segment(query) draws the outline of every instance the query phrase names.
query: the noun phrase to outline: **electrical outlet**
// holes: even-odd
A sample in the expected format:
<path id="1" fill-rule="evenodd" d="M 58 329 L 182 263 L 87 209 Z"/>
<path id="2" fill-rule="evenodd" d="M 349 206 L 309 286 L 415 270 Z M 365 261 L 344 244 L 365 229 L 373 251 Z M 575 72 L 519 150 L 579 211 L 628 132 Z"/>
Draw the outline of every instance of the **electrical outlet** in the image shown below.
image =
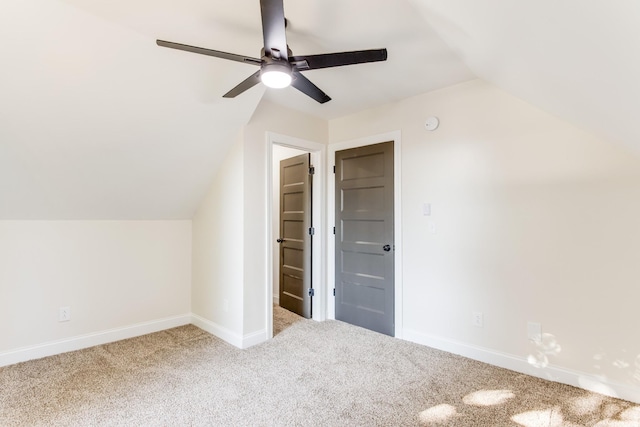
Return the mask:
<path id="1" fill-rule="evenodd" d="M 66 306 L 67 307 L 60 307 L 59 310 L 59 322 L 63 322 L 70 321 L 71 319 L 71 314 L 70 307 Z"/>
<path id="2" fill-rule="evenodd" d="M 472 321 L 474 326 L 482 328 L 483 326 L 483 313 L 481 312 L 473 312 L 472 315 Z"/>
<path id="3" fill-rule="evenodd" d="M 542 338 L 541 325 L 540 323 L 534 322 L 528 322 L 527 325 L 527 335 L 528 339 L 536 343 L 540 343 Z"/>

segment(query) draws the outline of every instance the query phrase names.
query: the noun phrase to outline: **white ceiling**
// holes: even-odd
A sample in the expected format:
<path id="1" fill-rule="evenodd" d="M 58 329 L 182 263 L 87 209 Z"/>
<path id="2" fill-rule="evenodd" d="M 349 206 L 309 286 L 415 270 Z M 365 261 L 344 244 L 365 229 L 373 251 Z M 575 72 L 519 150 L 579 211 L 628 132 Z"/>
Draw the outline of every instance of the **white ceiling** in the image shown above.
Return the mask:
<path id="1" fill-rule="evenodd" d="M 156 38 L 257 57 L 262 44 L 258 0 L 184 0 L 180 1 L 118 0 L 4 0 L 0 20 L 0 95 L 0 219 L 190 219 L 236 133 L 247 121 L 266 90 L 259 85 L 231 101 L 220 96 L 256 70 L 249 65 L 157 47 Z M 504 0 L 285 0 L 285 11 L 289 21 L 288 42 L 295 55 L 387 47 L 388 62 L 310 71 L 305 75 L 334 99 L 321 106 L 292 88 L 266 91 L 266 99 L 322 118 L 329 119 L 479 77 L 551 113 L 615 141 L 640 149 L 640 131 L 636 130 L 633 114 L 640 109 L 640 59 L 639 3 L 632 1 L 539 0 L 533 3 Z"/>
<path id="2" fill-rule="evenodd" d="M 425 20 L 477 76 L 546 111 L 612 141 L 624 144 L 636 151 L 640 151 L 640 131 L 633 117 L 640 109 L 640 2 L 633 0 L 602 1 L 598 0 L 548 0 L 526 1 L 500 0 L 411 0 Z"/>

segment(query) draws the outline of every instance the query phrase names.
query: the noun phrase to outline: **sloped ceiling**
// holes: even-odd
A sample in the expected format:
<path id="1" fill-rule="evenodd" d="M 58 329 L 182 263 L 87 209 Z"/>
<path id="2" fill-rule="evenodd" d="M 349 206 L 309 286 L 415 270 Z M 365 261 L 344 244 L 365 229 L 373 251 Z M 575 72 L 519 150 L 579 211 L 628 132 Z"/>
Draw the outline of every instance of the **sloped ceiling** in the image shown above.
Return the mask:
<path id="1" fill-rule="evenodd" d="M 218 88 L 206 77 L 213 76 L 222 84 L 232 84 L 236 77 L 232 70 L 214 68 L 211 63 L 196 55 L 180 58 L 155 46 L 155 39 L 128 27 L 110 15 L 102 17 L 64 2 L 45 0 L 4 0 L 0 17 L 0 36 L 3 40 L 0 73 L 0 219 L 159 219 L 190 218 L 197 207 L 230 143 L 251 115 L 262 94 L 260 89 L 233 103 L 223 101 L 217 96 Z M 127 8 L 114 3 L 110 13 L 123 13 Z"/>
<path id="2" fill-rule="evenodd" d="M 515 2 L 508 0 L 321 0 L 285 1 L 285 11 L 289 21 L 288 42 L 295 55 L 385 47 L 389 50 L 388 62 L 312 71 L 305 74 L 334 99 L 322 106 L 291 88 L 266 91 L 259 85 L 231 101 L 220 96 L 256 69 L 248 65 L 156 47 L 157 38 L 257 57 L 262 44 L 258 0 L 184 0 L 180 1 L 118 0 L 3 0 L 0 29 L 2 39 L 0 77 L 0 219 L 168 219 L 191 218 L 227 150 L 262 98 L 311 114 L 329 119 L 478 77 L 584 128 L 633 147 L 640 145 L 633 115 L 640 108 L 639 61 L 640 32 L 636 31 L 640 5 L 632 1 L 605 2 L 559 1 Z"/>
<path id="3" fill-rule="evenodd" d="M 633 116 L 640 110 L 640 42 L 640 2 L 629 0 L 609 2 L 594 0 L 548 0 L 526 1 L 498 0 L 411 0 L 424 20 L 477 76 L 544 110 L 614 142 L 625 144 L 636 152 L 640 151 L 640 130 Z"/>

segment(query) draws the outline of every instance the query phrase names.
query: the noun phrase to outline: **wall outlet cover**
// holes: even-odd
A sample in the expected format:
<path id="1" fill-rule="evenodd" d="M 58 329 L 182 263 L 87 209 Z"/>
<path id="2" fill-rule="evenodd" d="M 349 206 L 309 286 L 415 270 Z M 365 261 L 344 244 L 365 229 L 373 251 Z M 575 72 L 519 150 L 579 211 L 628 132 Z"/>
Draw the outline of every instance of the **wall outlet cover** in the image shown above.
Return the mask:
<path id="1" fill-rule="evenodd" d="M 541 324 L 537 322 L 528 322 L 527 325 L 527 335 L 528 339 L 536 343 L 540 343 L 542 339 Z"/>
<path id="2" fill-rule="evenodd" d="M 483 313 L 481 312 L 473 312 L 472 315 L 473 316 L 472 321 L 474 326 L 479 327 L 483 327 Z"/>
<path id="3" fill-rule="evenodd" d="M 69 305 L 64 307 L 60 307 L 59 310 L 59 322 L 63 322 L 70 321 L 71 319 L 71 313 Z"/>

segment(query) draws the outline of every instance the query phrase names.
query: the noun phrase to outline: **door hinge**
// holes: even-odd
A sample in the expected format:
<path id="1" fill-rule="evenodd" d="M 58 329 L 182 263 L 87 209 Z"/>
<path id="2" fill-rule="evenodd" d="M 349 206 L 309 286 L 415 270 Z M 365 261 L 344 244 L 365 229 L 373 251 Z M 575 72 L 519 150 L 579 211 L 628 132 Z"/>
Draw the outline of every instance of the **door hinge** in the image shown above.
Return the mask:
<path id="1" fill-rule="evenodd" d="M 336 171 L 336 167 L 334 164 L 333 168 L 333 172 L 335 175 Z"/>
<path id="2" fill-rule="evenodd" d="M 308 293 L 310 297 L 314 297 L 315 293 L 314 289 L 313 288 L 309 288 Z"/>
<path id="3" fill-rule="evenodd" d="M 313 236 L 315 232 L 315 231 L 314 227 L 310 227 L 309 230 L 309 235 Z"/>
<path id="4" fill-rule="evenodd" d="M 334 298 L 336 294 L 336 290 L 334 287 L 333 289 L 333 294 Z"/>
<path id="5" fill-rule="evenodd" d="M 334 225 L 333 229 L 333 233 L 335 236 L 336 232 L 336 228 Z"/>
<path id="6" fill-rule="evenodd" d="M 314 166 L 310 166 L 309 169 L 309 175 L 314 175 L 315 171 L 315 167 Z"/>

